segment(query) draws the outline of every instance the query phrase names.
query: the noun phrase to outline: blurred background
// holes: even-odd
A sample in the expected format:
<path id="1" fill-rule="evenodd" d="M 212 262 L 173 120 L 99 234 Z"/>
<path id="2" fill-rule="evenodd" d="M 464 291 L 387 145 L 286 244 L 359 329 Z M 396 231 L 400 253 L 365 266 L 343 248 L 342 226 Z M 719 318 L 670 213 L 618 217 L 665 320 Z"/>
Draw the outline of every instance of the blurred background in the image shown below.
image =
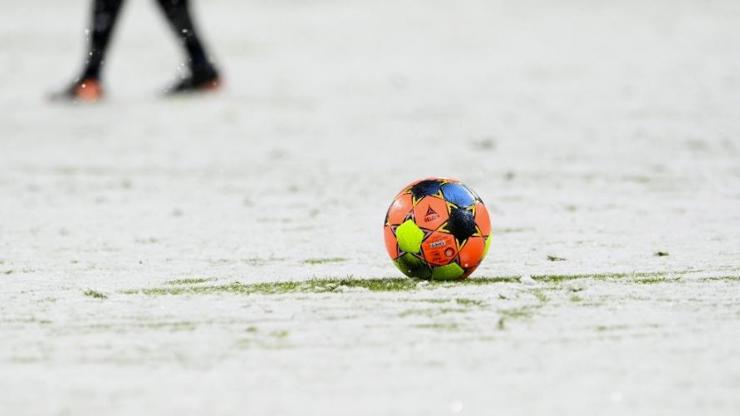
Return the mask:
<path id="1" fill-rule="evenodd" d="M 0 339 L 0 385 L 0 408 L 11 414 L 147 413 L 211 414 L 250 410 L 257 414 L 450 414 L 505 409 L 507 414 L 622 414 L 737 413 L 737 279 L 740 263 L 740 1 L 716 1 L 278 0 L 193 0 L 197 22 L 226 80 L 223 92 L 168 100 L 159 95 L 183 69 L 181 51 L 152 0 L 128 0 L 104 69 L 108 98 L 97 105 L 63 105 L 47 102 L 46 94 L 69 83 L 80 69 L 90 6 L 87 0 L 0 1 Z M 564 286 L 545 293 L 518 281 L 482 288 L 379 294 L 264 296 L 145 296 L 136 290 L 194 278 L 215 285 L 332 277 L 400 277 L 383 248 L 382 223 L 390 200 L 407 182 L 427 176 L 456 176 L 478 192 L 492 212 L 494 238 L 490 254 L 473 277 L 610 273 L 657 273 L 664 279 L 730 276 L 724 281 L 689 280 L 655 286 L 589 280 L 572 290 Z M 417 312 L 428 296 L 471 298 L 467 309 L 440 317 Z M 501 318 L 527 315 L 505 327 Z"/>
<path id="2" fill-rule="evenodd" d="M 169 100 L 158 95 L 183 69 L 181 51 L 155 4 L 147 1 L 127 1 L 111 47 L 105 77 L 108 99 L 96 106 L 56 105 L 44 100 L 45 93 L 70 82 L 81 66 L 90 6 L 86 0 L 2 2 L 0 71 L 3 192 L 2 248 L 22 268 L 85 271 L 65 257 L 81 250 L 93 250 L 92 264 L 115 273 L 137 270 L 142 257 L 166 275 L 186 271 L 252 274 L 233 259 L 258 257 L 291 259 L 258 276 L 306 277 L 301 258 L 323 255 L 352 258 L 352 266 L 327 266 L 316 273 L 378 275 L 393 273 L 382 249 L 379 226 L 391 197 L 407 182 L 425 176 L 455 176 L 470 184 L 490 205 L 499 242 L 483 273 L 519 273 L 523 271 L 659 269 L 676 261 L 679 268 L 693 267 L 711 251 L 717 265 L 736 257 L 738 235 L 729 231 L 738 220 L 738 106 L 740 99 L 740 6 L 734 1 L 623 1 L 392 1 L 193 1 L 202 35 L 224 73 L 226 88 L 217 95 Z M 656 264 L 652 253 L 662 250 L 682 253 Z M 547 255 L 572 259 L 568 264 L 548 262 Z"/>

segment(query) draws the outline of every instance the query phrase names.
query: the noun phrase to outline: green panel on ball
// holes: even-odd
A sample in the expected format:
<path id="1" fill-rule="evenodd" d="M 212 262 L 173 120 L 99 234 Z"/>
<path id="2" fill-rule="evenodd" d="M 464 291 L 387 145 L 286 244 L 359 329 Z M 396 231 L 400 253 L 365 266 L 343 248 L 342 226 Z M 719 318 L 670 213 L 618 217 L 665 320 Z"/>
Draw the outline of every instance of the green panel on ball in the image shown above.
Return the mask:
<path id="1" fill-rule="evenodd" d="M 396 229 L 396 236 L 399 247 L 402 251 L 410 253 L 419 253 L 422 241 L 424 236 L 424 232 L 411 220 L 407 220 Z"/>
<path id="2" fill-rule="evenodd" d="M 429 279 L 432 273 L 430 268 L 420 259 L 408 253 L 406 253 L 397 259 L 394 263 L 402 273 L 410 277 L 414 277 L 424 279 Z"/>
<path id="3" fill-rule="evenodd" d="M 483 258 L 485 258 L 489 250 L 491 244 L 492 238 L 492 234 L 488 236 L 488 237 L 486 240 L 483 253 Z"/>
<path id="4" fill-rule="evenodd" d="M 456 263 L 452 263 L 447 265 L 439 267 L 432 268 L 432 280 L 452 280 L 457 279 L 463 276 L 464 270 Z"/>

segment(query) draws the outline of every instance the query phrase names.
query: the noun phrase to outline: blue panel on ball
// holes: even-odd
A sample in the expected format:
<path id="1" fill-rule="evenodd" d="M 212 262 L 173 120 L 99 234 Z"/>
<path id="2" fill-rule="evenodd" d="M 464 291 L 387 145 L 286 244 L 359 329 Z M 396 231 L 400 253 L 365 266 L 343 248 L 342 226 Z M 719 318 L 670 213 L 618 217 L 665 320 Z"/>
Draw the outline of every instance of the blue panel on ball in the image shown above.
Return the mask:
<path id="1" fill-rule="evenodd" d="M 468 207 L 474 204 L 476 199 L 474 195 L 463 185 L 456 183 L 447 183 L 442 186 L 442 192 L 446 200 L 460 207 Z"/>

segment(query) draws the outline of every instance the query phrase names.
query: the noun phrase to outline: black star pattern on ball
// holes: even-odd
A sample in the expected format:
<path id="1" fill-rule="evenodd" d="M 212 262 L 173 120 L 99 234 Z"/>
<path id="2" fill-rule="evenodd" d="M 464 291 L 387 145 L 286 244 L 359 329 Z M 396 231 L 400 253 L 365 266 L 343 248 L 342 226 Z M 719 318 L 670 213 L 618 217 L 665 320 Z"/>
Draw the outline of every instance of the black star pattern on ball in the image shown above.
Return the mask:
<path id="1" fill-rule="evenodd" d="M 451 209 L 448 222 L 444 228 L 456 238 L 461 243 L 477 232 L 475 218 L 472 211 L 453 206 Z"/>
<path id="2" fill-rule="evenodd" d="M 416 184 L 411 187 L 411 192 L 415 201 L 427 196 L 440 195 L 441 191 L 441 185 L 440 181 L 434 180 L 423 180 Z"/>

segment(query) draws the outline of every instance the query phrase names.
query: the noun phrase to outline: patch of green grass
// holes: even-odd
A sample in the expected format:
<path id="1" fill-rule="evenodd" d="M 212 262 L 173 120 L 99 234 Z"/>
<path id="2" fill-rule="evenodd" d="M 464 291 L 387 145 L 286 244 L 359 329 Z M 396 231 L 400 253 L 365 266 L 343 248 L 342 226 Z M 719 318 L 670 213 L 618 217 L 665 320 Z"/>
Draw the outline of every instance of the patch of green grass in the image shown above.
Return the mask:
<path id="1" fill-rule="evenodd" d="M 492 277 L 477 277 L 466 279 L 460 282 L 454 283 L 452 284 L 458 284 L 460 283 L 468 285 L 485 285 L 505 283 L 519 283 L 521 277 L 517 276 L 496 276 Z"/>
<path id="2" fill-rule="evenodd" d="M 654 276 L 641 276 L 635 277 L 633 281 L 637 283 L 644 284 L 649 284 L 664 283 L 670 281 L 664 276 L 652 275 Z"/>
<path id="3" fill-rule="evenodd" d="M 364 289 L 374 292 L 397 292 L 460 286 L 465 285 L 486 285 L 500 283 L 516 282 L 516 277 L 490 277 L 486 278 L 475 278 L 452 282 L 441 282 L 423 281 L 407 278 L 358 279 L 350 278 L 314 279 L 303 281 L 270 282 L 246 284 L 239 282 L 217 285 L 184 285 L 126 290 L 121 293 L 132 295 L 139 294 L 154 296 L 175 295 L 219 294 L 227 293 L 236 294 L 261 294 L 265 295 L 295 293 L 320 293 L 337 292 L 344 288 L 357 288 Z M 460 302 L 465 303 L 466 299 Z"/>
<path id="4" fill-rule="evenodd" d="M 581 302 L 583 299 L 579 296 L 576 294 L 572 294 L 569 299 L 570 299 L 571 302 Z"/>
<path id="5" fill-rule="evenodd" d="M 172 280 L 165 282 L 165 284 L 170 285 L 190 285 L 204 283 L 205 283 L 214 279 L 206 278 L 184 278 L 182 279 L 178 279 Z"/>
<path id="6" fill-rule="evenodd" d="M 100 292 L 90 289 L 87 290 L 82 293 L 86 296 L 98 299 L 106 299 L 109 297 L 108 296 Z"/>
<path id="7" fill-rule="evenodd" d="M 672 273 L 670 274 L 646 274 L 636 275 L 633 277 L 633 281 L 640 284 L 646 284 L 669 283 L 675 283 L 681 281 L 681 277 Z"/>
<path id="8" fill-rule="evenodd" d="M 665 278 L 666 274 L 651 272 L 638 272 L 636 273 L 609 273 L 587 274 L 557 275 L 531 275 L 532 279 L 539 282 L 550 283 L 561 283 L 572 280 L 586 279 L 590 279 L 602 281 L 613 280 L 633 279 L 636 281 L 643 278 L 649 280 L 657 277 L 661 277 Z M 683 274 L 679 272 L 673 272 L 669 274 L 676 275 Z"/>
<path id="9" fill-rule="evenodd" d="M 287 281 L 254 283 L 248 284 L 239 282 L 206 285 L 209 279 L 197 278 L 172 280 L 166 283 L 170 286 L 126 290 L 121 293 L 132 295 L 141 295 L 160 296 L 164 295 L 235 294 L 261 294 L 265 295 L 297 293 L 323 293 L 340 292 L 346 289 L 363 289 L 373 292 L 395 292 L 427 290 L 465 286 L 479 286 L 506 283 L 518 283 L 521 278 L 517 276 L 499 276 L 495 277 L 479 277 L 458 281 L 444 282 L 426 281 L 408 278 L 359 279 L 350 277 L 339 278 L 314 279 L 302 281 Z M 665 275 L 653 273 L 615 273 L 611 274 L 538 275 L 531 277 L 538 282 L 557 284 L 572 280 L 583 279 L 591 279 L 603 281 L 612 280 L 628 280 L 635 283 L 644 284 L 671 282 L 676 280 Z M 457 298 L 453 300 L 463 306 L 482 306 L 484 302 L 473 299 Z M 548 288 L 541 288 L 531 292 L 544 304 L 548 299 L 543 291 Z M 723 276 L 703 280 L 740 280 L 740 276 Z M 451 301 L 446 299 L 439 299 L 439 303 Z M 86 296 L 97 297 L 91 293 L 99 293 L 92 291 Z M 422 300 L 428 302 L 437 302 L 437 300 Z"/>
<path id="10" fill-rule="evenodd" d="M 700 280 L 705 281 L 740 281 L 740 276 L 736 275 L 735 276 L 729 275 L 725 276 L 718 276 L 701 278 Z"/>
<path id="11" fill-rule="evenodd" d="M 336 257 L 333 258 L 313 258 L 304 260 L 305 265 L 306 264 L 313 265 L 323 264 L 338 263 L 347 261 L 348 260 L 346 258 Z"/>
<path id="12" fill-rule="evenodd" d="M 588 275 L 532 275 L 531 278 L 536 281 L 540 282 L 549 283 L 561 283 L 566 281 L 587 278 L 592 277 Z"/>

